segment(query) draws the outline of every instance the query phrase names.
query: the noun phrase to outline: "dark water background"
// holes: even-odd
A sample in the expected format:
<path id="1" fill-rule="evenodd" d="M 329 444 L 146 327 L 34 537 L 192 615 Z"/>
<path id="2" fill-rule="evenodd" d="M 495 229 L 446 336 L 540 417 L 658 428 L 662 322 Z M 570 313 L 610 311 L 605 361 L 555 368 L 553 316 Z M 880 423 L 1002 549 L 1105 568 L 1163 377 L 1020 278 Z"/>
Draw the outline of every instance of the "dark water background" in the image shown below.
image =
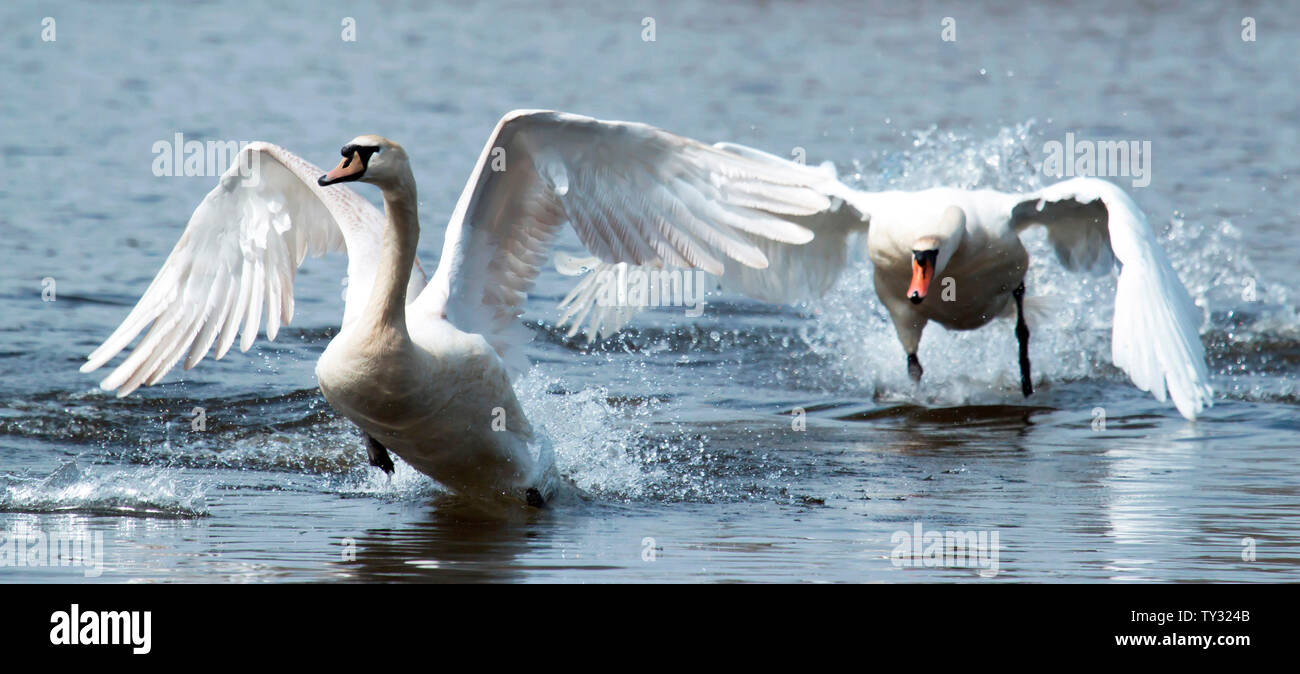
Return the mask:
<path id="1" fill-rule="evenodd" d="M 1300 56 L 1300 15 L 1287 5 L 1111 2 L 1048 8 L 1009 3 L 676 3 L 635 11 L 612 3 L 482 3 L 425 8 L 424 3 L 3 3 L 0 15 L 0 525 L 3 529 L 102 534 L 105 581 L 1079 581 L 1294 581 L 1300 564 L 1300 339 L 1293 291 L 1300 274 L 1297 60 Z M 529 305 L 534 369 L 519 383 L 529 416 L 555 440 L 563 468 L 595 499 L 529 517 L 489 518 L 470 511 L 403 464 L 391 481 L 366 465 L 358 435 L 319 398 L 312 369 L 341 316 L 342 257 L 308 261 L 297 279 L 298 314 L 279 339 L 181 373 L 119 401 L 76 369 L 141 294 L 214 178 L 153 176 L 152 144 L 162 139 L 271 140 L 323 165 L 355 134 L 381 132 L 408 147 L 420 186 L 424 263 L 436 265 L 445 222 L 489 131 L 502 112 L 522 106 L 649 122 L 699 139 L 740 141 L 784 155 L 802 147 L 810 161 L 832 160 L 857 186 L 921 188 L 941 184 L 1019 189 L 1040 185 L 1044 142 L 1076 137 L 1152 141 L 1152 184 L 1134 191 L 1208 320 L 1203 331 L 1219 401 L 1194 425 L 1132 386 L 1108 361 L 1113 280 L 1069 276 L 1034 235 L 1030 293 L 1055 297 L 1058 308 L 1031 345 L 1039 393 L 1020 399 L 1011 324 L 959 335 L 931 328 L 921 351 L 927 386 L 917 393 L 863 263 L 821 301 L 791 308 L 715 296 L 699 320 L 665 308 L 641 317 L 627 333 L 590 347 L 554 328 L 556 303 L 571 282 L 548 269 Z M 999 573 L 987 579 L 969 568 L 896 567 L 891 536 L 923 529 L 997 532 Z M 0 567 L 0 581 L 82 581 L 80 567 Z M 356 19 L 357 41 L 341 41 L 343 16 Z M 808 409 L 807 430 L 792 430 L 790 411 Z M 941 41 L 942 19 L 954 17 L 958 40 Z M 1256 19 L 1257 41 L 1241 40 L 1244 16 Z M 45 16 L 56 18 L 56 41 L 40 40 Z M 56 280 L 56 302 L 41 301 L 44 278 Z M 206 431 L 191 431 L 193 408 L 204 408 Z M 642 41 L 644 16 L 655 18 L 655 42 Z"/>

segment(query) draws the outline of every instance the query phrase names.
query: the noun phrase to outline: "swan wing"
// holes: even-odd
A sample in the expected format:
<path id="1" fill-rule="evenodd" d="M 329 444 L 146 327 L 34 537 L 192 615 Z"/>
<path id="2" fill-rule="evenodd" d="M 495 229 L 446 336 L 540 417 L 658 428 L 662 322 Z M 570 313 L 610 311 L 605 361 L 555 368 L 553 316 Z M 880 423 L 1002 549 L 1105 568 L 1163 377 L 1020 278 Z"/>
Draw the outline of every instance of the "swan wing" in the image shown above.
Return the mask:
<path id="1" fill-rule="evenodd" d="M 1163 403 L 1167 393 L 1183 416 L 1191 420 L 1213 403 L 1203 345 L 1198 334 L 1203 315 L 1188 294 L 1144 215 L 1124 190 L 1104 180 L 1078 177 L 1017 198 L 1011 212 L 1011 224 L 1018 232 L 1032 225 L 1043 225 L 1063 265 L 1074 270 L 1107 271 L 1117 259 L 1121 266 L 1116 293 L 1112 333 L 1112 360 L 1126 372 L 1139 389 L 1150 392 Z"/>
<path id="2" fill-rule="evenodd" d="M 765 302 L 784 303 L 799 301 L 822 295 L 830 288 L 848 263 L 853 249 L 849 242 L 850 235 L 867 232 L 870 220 L 869 212 L 852 201 L 857 193 L 839 181 L 833 164 L 826 162 L 816 167 L 808 167 L 778 156 L 735 143 L 717 143 L 715 147 L 736 155 L 767 163 L 775 168 L 792 171 L 805 170 L 813 172 L 812 187 L 828 198 L 827 207 L 812 214 L 773 214 L 813 231 L 816 239 L 805 245 L 794 245 L 778 240 L 753 238 L 753 243 L 763 251 L 770 263 L 763 269 L 731 265 L 725 271 L 720 282 L 723 289 L 740 293 Z"/>
<path id="3" fill-rule="evenodd" d="M 813 186 L 823 175 L 802 165 L 790 167 L 735 154 L 643 124 L 605 121 L 553 111 L 518 111 L 505 115 L 491 135 L 449 222 L 440 263 L 431 283 L 415 304 L 443 316 L 463 331 L 483 334 L 515 373 L 527 365 L 518 346 L 531 336 L 518 321 L 526 296 L 546 259 L 559 228 L 568 221 L 585 247 L 602 263 L 705 270 L 720 275 L 735 262 L 753 268 L 767 267 L 769 260 L 754 238 L 798 245 L 813 240 L 812 232 L 788 218 L 826 211 L 831 199 Z"/>
<path id="4" fill-rule="evenodd" d="M 200 362 L 214 345 L 217 360 L 225 355 L 242 329 L 240 351 L 250 349 L 264 320 L 267 338 L 274 340 L 281 325 L 289 324 L 294 312 L 293 284 L 297 268 L 306 256 L 344 250 L 349 254 L 348 306 L 360 307 L 371 285 L 384 227 L 383 214 L 351 189 L 316 185 L 322 170 L 283 148 L 262 141 L 246 145 L 216 186 L 196 208 L 180 238 L 140 300 L 114 332 L 90 355 L 80 371 L 91 372 L 106 364 L 148 328 L 128 357 L 99 384 L 123 397 L 141 385 L 153 385 L 183 358 L 186 370 Z M 417 268 L 415 284 L 423 288 L 423 274 Z"/>
<path id="5" fill-rule="evenodd" d="M 816 239 L 806 244 L 796 245 L 745 233 L 740 234 L 763 252 L 768 261 L 766 269 L 729 264 L 720 278 L 713 277 L 712 285 L 765 302 L 786 303 L 799 301 L 822 295 L 831 287 L 848 262 L 852 249 L 847 238 L 855 232 L 866 232 L 870 218 L 846 200 L 851 190 L 839 182 L 834 166 L 828 162 L 813 168 L 747 146 L 731 143 L 715 143 L 714 148 L 793 171 L 812 170 L 821 176 L 809 175 L 813 187 L 829 197 L 827 208 L 810 215 L 773 214 L 813 231 Z M 647 278 L 650 287 L 668 288 L 689 282 L 680 269 L 668 269 L 668 277 L 656 277 L 653 269 L 622 263 L 605 263 L 594 257 L 586 258 L 556 255 L 556 269 L 563 274 L 573 276 L 585 275 L 559 304 L 560 316 L 556 327 L 570 326 L 570 338 L 585 328 L 588 342 L 614 334 L 648 307 L 610 302 L 608 298 L 617 297 L 617 286 L 630 279 Z"/>

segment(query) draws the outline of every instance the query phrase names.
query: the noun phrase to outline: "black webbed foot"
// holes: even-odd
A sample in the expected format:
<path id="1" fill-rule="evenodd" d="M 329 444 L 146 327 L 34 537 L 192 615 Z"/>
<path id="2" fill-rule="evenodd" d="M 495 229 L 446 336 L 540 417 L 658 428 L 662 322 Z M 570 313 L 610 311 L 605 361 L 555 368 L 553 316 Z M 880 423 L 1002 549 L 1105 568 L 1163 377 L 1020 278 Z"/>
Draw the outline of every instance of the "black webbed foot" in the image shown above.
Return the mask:
<path id="1" fill-rule="evenodd" d="M 369 434 L 365 434 L 370 465 L 377 467 L 383 470 L 386 474 L 391 475 L 394 473 L 394 465 L 386 447 L 385 447 Z"/>
<path id="2" fill-rule="evenodd" d="M 1023 301 L 1025 293 L 1025 287 L 1022 281 L 1012 294 L 1017 306 L 1017 322 L 1015 332 L 1019 345 L 1019 361 L 1022 383 L 1022 392 L 1025 397 L 1032 395 L 1033 391 L 1030 362 L 1028 352 L 1028 344 L 1030 332 L 1024 318 Z"/>
<path id="3" fill-rule="evenodd" d="M 908 354 L 907 358 L 908 370 L 909 375 L 913 382 L 920 384 L 919 383 L 924 371 L 916 354 Z"/>

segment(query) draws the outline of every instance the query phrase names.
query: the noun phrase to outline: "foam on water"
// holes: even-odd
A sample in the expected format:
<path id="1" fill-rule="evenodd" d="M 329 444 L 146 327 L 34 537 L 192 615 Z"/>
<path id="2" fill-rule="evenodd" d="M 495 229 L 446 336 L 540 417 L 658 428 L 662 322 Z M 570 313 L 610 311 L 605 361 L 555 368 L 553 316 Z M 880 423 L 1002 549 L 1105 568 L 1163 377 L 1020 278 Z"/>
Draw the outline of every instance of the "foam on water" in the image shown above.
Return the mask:
<path id="1" fill-rule="evenodd" d="M 112 468 L 83 469 L 74 461 L 69 461 L 45 476 L 0 474 L 0 512 L 53 513 L 72 513 L 183 518 L 203 517 L 208 513 L 205 497 L 205 486 L 202 482 L 189 479 L 177 470 L 162 468 L 146 468 L 131 470 Z"/>

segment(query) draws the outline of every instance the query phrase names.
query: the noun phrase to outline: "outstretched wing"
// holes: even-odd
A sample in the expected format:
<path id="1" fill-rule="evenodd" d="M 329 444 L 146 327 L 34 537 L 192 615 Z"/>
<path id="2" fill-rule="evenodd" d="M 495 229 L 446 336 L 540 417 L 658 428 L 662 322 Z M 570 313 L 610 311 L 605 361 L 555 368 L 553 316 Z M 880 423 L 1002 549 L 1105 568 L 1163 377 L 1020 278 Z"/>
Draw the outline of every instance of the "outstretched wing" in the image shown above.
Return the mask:
<path id="1" fill-rule="evenodd" d="M 274 340 L 280 326 L 289 323 L 294 311 L 293 283 L 297 268 L 306 256 L 347 249 L 349 256 L 348 308 L 359 311 L 372 283 L 384 226 L 383 214 L 352 190 L 338 187 L 322 188 L 315 183 L 323 171 L 284 149 L 258 141 L 243 148 L 235 162 L 192 214 L 186 229 L 147 290 L 124 321 L 101 346 L 94 350 L 80 370 L 87 373 L 101 367 L 128 346 L 147 326 L 149 330 L 124 361 L 100 383 L 123 397 L 141 385 L 153 385 L 184 357 L 186 370 L 198 363 L 215 344 L 218 360 L 226 354 L 242 327 L 241 352 L 251 347 L 264 318 L 267 338 Z M 412 283 L 416 292 L 423 287 L 424 278 L 417 264 Z"/>
<path id="2" fill-rule="evenodd" d="M 848 189 L 838 181 L 834 167 L 828 162 L 813 169 L 753 148 L 732 143 L 716 143 L 714 147 L 729 153 L 794 171 L 811 171 L 809 178 L 813 187 L 829 197 L 827 208 L 811 215 L 775 215 L 815 232 L 815 240 L 803 245 L 789 244 L 750 234 L 741 235 L 763 252 L 769 263 L 765 269 L 730 264 L 717 282 L 722 289 L 767 302 L 788 303 L 820 296 L 831 287 L 848 262 L 851 251 L 847 238 L 853 233 L 866 231 L 870 219 L 843 198 Z M 573 336 L 585 327 L 588 341 L 608 336 L 619 330 L 646 307 L 613 303 L 607 300 L 617 294 L 613 285 L 646 270 L 627 263 L 605 263 L 596 258 L 579 258 L 557 255 L 556 268 L 563 274 L 574 276 L 586 274 L 559 304 L 561 314 L 556 326 L 571 325 L 568 335 Z"/>
<path id="3" fill-rule="evenodd" d="M 1116 258 L 1121 265 L 1116 294 L 1112 333 L 1112 359 L 1141 390 L 1148 391 L 1163 403 L 1167 392 L 1182 415 L 1190 420 L 1213 403 L 1203 346 L 1198 335 L 1203 316 L 1181 282 L 1143 214 L 1123 190 L 1104 180 L 1078 177 L 1017 198 L 1010 215 L 1017 232 L 1033 225 L 1043 225 L 1063 264 L 1069 269 L 1106 271 Z"/>
<path id="4" fill-rule="evenodd" d="M 728 152 L 642 124 L 604 121 L 552 111 L 518 111 L 505 115 L 489 138 L 448 225 L 442 259 L 429 287 L 415 305 L 443 315 L 460 329 L 484 335 L 515 373 L 527 364 L 515 348 L 529 337 L 517 318 L 561 224 L 570 222 L 582 243 L 602 262 L 703 269 L 719 275 L 729 268 L 728 259 L 757 269 L 768 265 L 768 258 L 750 237 L 792 244 L 808 243 L 814 234 L 785 217 L 811 215 L 827 209 L 831 199 L 813 187 L 822 175 L 803 166 L 788 167 Z"/>

